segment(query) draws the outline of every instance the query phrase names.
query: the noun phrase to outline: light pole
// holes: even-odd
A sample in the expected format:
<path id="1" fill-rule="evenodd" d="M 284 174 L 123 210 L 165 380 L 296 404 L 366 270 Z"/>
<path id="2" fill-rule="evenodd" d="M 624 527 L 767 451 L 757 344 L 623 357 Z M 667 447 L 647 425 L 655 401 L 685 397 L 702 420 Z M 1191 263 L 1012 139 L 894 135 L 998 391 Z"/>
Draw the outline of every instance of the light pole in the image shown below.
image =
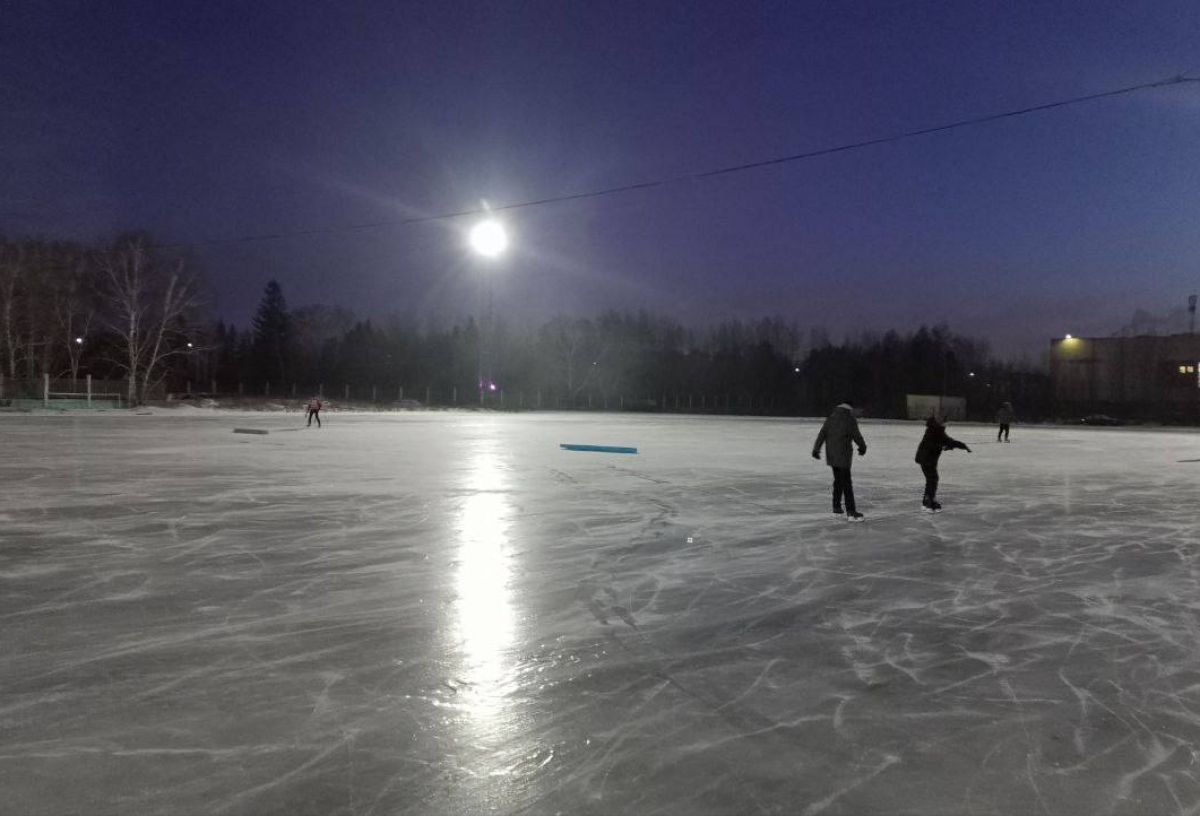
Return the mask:
<path id="1" fill-rule="evenodd" d="M 502 224 L 489 216 L 484 220 L 478 223 L 469 231 L 469 242 L 474 252 L 486 259 L 496 259 L 504 253 L 509 243 L 507 233 Z M 484 405 L 485 391 L 492 387 L 491 383 L 485 383 L 484 376 L 483 352 L 485 331 L 483 316 L 483 301 L 485 273 L 481 271 L 480 310 L 478 325 L 479 338 L 478 345 L 477 387 L 480 407 Z M 487 289 L 490 295 L 490 278 Z M 490 302 L 488 308 L 490 313 Z"/>

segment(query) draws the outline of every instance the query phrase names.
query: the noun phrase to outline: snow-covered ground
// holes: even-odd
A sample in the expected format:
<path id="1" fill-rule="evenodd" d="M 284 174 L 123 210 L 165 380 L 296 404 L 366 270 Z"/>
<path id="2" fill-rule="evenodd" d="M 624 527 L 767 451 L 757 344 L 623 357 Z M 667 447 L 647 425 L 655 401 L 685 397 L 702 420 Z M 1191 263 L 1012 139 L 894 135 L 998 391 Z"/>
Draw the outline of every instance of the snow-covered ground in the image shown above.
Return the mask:
<path id="1" fill-rule="evenodd" d="M 853 469 L 864 525 L 850 525 L 829 515 L 829 470 L 808 456 L 818 426 L 811 421 L 597 415 L 329 414 L 318 431 L 296 414 L 238 414 L 195 409 L 160 416 L 126 413 L 0 416 L 0 811 L 23 814 L 856 813 L 1195 813 L 1200 807 L 1200 533 L 1197 520 L 1200 437 L 1186 432 L 1014 427 L 1011 444 L 996 444 L 991 427 L 950 426 L 976 452 L 943 456 L 940 516 L 919 513 L 918 424 L 864 422 L 869 452 Z M 564 452 L 560 442 L 638 446 L 638 455 Z"/>

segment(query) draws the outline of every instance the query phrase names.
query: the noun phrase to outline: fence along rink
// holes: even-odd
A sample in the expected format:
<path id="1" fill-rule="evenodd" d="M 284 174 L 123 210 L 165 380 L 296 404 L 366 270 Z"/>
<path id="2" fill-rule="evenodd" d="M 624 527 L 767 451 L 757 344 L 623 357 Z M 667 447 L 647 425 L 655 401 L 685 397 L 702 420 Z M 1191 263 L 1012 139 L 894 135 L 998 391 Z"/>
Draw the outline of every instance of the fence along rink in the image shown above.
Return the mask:
<path id="1" fill-rule="evenodd" d="M 0 376 L 0 407 L 89 408 L 123 408 L 126 403 L 124 388 L 126 383 L 119 381 L 93 380 L 90 375 L 83 379 L 52 379 L 46 374 L 39 380 L 14 380 Z"/>
<path id="2" fill-rule="evenodd" d="M 87 375 L 84 381 L 84 390 L 54 390 L 49 374 L 43 376 L 43 407 L 76 408 L 112 407 L 117 408 L 123 407 L 123 400 L 120 391 L 96 391 L 91 375 Z M 54 381 L 55 386 L 68 382 L 77 387 L 79 383 L 78 379 L 69 381 Z"/>

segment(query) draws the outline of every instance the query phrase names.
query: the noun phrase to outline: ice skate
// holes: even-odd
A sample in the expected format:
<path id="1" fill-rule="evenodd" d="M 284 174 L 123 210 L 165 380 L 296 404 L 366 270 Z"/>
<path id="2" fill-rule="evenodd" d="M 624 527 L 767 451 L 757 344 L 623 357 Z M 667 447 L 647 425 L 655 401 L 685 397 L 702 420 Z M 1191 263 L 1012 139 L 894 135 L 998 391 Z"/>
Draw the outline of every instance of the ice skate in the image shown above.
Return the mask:
<path id="1" fill-rule="evenodd" d="M 851 511 L 846 514 L 846 518 L 848 522 L 863 522 L 865 519 L 864 515 L 860 513 Z"/>
<path id="2" fill-rule="evenodd" d="M 835 504 L 832 509 L 833 514 L 840 516 L 845 514 L 843 508 L 839 505 Z"/>

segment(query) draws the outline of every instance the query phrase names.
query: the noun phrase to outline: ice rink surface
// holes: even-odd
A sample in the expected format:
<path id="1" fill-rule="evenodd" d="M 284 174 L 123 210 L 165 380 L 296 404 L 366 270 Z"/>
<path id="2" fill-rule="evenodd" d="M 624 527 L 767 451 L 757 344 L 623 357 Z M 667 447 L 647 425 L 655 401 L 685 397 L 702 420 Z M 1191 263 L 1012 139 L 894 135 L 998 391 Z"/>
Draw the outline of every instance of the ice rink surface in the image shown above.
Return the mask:
<path id="1" fill-rule="evenodd" d="M 18 814 L 434 814 L 481 813 L 660 814 L 1183 814 L 1200 812 L 1200 528 L 1197 515 L 1200 437 L 1188 432 L 1016 427 L 1007 446 L 987 426 L 949 426 L 974 452 L 943 455 L 940 516 L 919 513 L 922 476 L 912 460 L 922 429 L 917 423 L 862 423 L 869 450 L 853 469 L 864 525 L 836 521 L 829 512 L 829 469 L 808 457 L 818 426 L 811 421 L 599 415 L 333 414 L 310 430 L 299 415 L 196 412 L 146 416 L 129 413 L 0 416 L 0 812 Z M 637 456 L 560 451 L 559 443 L 636 445 Z M 268 435 L 232 434 L 234 427 L 270 430 Z"/>

